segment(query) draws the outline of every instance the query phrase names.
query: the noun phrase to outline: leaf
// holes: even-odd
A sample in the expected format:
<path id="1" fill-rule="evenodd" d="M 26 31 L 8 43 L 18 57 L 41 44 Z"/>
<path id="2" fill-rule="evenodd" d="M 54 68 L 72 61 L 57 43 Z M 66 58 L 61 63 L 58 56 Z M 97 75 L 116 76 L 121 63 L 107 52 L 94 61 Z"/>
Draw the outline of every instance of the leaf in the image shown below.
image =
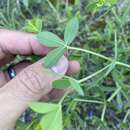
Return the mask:
<path id="1" fill-rule="evenodd" d="M 83 96 L 84 94 L 84 93 L 81 87 L 80 86 L 79 82 L 76 80 L 70 77 L 68 77 L 64 79 L 61 79 L 53 81 L 52 86 L 53 84 L 53 88 L 59 89 L 68 88 L 68 87 L 72 88 L 78 92 L 79 94 Z"/>
<path id="2" fill-rule="evenodd" d="M 42 130 L 41 126 L 39 125 L 41 124 L 38 124 L 35 129 L 36 130 Z"/>
<path id="3" fill-rule="evenodd" d="M 48 114 L 44 116 L 40 123 L 41 127 L 42 127 L 42 130 L 63 130 L 62 114 L 62 111 L 60 107 L 59 109 Z"/>
<path id="4" fill-rule="evenodd" d="M 38 18 L 34 18 L 36 19 L 28 20 L 27 21 L 27 22 L 24 28 L 23 29 L 28 32 L 31 32 L 36 33 L 41 32 L 42 28 L 42 20 Z"/>
<path id="5" fill-rule="evenodd" d="M 37 38 L 39 42 L 43 45 L 44 45 L 48 47 L 55 47 L 64 46 L 64 41 L 62 40 L 56 35 L 50 32 L 44 31 L 45 32 L 41 32 L 37 34 Z"/>
<path id="6" fill-rule="evenodd" d="M 29 105 L 31 109 L 38 113 L 48 113 L 56 110 L 57 108 L 58 110 L 59 105 L 50 103 L 43 103 L 37 102 L 33 102 Z"/>
<path id="7" fill-rule="evenodd" d="M 102 7 L 105 3 L 107 1 L 103 0 L 97 0 L 96 3 L 97 3 L 97 7 Z"/>
<path id="8" fill-rule="evenodd" d="M 23 2 L 24 6 L 28 8 L 29 4 L 29 0 L 23 0 Z"/>
<path id="9" fill-rule="evenodd" d="M 60 79 L 58 80 L 53 81 L 52 86 L 53 84 L 53 88 L 60 89 L 71 87 L 69 86 L 71 85 L 69 80 L 67 79 Z"/>
<path id="10" fill-rule="evenodd" d="M 89 4 L 86 8 L 86 10 L 90 11 L 95 12 L 99 9 L 98 8 L 96 4 L 96 2 L 93 2 Z"/>
<path id="11" fill-rule="evenodd" d="M 75 17 L 71 19 L 68 23 L 65 29 L 64 38 L 65 43 L 69 45 L 74 39 L 76 36 L 78 32 L 79 24 L 78 19 Z"/>
<path id="12" fill-rule="evenodd" d="M 84 96 L 84 93 L 78 81 L 72 78 L 69 78 L 71 85 L 71 87 L 75 89 L 80 95 Z"/>
<path id="13" fill-rule="evenodd" d="M 108 0 L 108 2 L 111 6 L 117 3 L 117 0 Z"/>
<path id="14" fill-rule="evenodd" d="M 65 50 L 65 47 L 60 47 L 58 48 L 57 48 L 49 53 L 48 54 L 45 58 L 44 61 L 44 67 L 46 68 L 50 68 L 55 65 L 56 65 L 56 64 L 63 55 Z"/>

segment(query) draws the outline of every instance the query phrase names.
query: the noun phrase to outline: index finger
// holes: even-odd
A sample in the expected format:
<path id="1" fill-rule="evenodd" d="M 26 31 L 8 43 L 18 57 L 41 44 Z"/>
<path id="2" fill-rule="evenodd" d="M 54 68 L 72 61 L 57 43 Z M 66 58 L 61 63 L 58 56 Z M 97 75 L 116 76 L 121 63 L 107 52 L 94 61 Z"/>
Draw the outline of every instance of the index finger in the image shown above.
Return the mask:
<path id="1" fill-rule="evenodd" d="M 18 54 L 23 55 L 29 55 L 31 54 L 42 55 L 42 56 L 46 54 L 50 49 L 42 45 L 36 40 L 35 35 L 36 34 L 33 34 L 22 32 L 7 30 L 2 30 L 4 29 L 0 30 L 0 60 L 4 58 L 5 56 L 10 54 L 14 55 Z"/>

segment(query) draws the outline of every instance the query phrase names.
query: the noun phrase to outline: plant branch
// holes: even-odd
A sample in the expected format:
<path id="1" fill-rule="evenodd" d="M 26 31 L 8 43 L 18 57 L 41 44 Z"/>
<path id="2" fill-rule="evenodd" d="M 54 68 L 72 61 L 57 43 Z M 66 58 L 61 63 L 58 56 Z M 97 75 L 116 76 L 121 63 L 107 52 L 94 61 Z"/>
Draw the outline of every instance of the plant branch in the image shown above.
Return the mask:
<path id="1" fill-rule="evenodd" d="M 74 99 L 74 101 L 85 102 L 90 103 L 103 104 L 105 104 L 101 101 L 95 100 L 91 100 L 79 99 Z"/>
<path id="2" fill-rule="evenodd" d="M 114 60 L 110 58 L 98 53 L 88 50 L 80 48 L 75 47 L 67 46 L 67 49 L 79 51 L 84 52 L 88 54 L 91 54 L 99 57 L 108 61 L 112 62 Z M 115 64 L 118 65 L 126 67 L 130 69 L 130 65 L 128 64 L 123 63 L 118 61 L 116 61 Z"/>
<path id="3" fill-rule="evenodd" d="M 67 91 L 60 100 L 59 103 L 61 105 L 66 97 L 69 93 L 68 91 Z"/>
<path id="4" fill-rule="evenodd" d="M 110 64 L 101 69 L 90 75 L 84 78 L 79 80 L 79 83 L 85 82 L 86 81 L 97 75 L 102 72 L 106 69 L 109 68 Z"/>
<path id="5" fill-rule="evenodd" d="M 111 61 L 112 61 L 112 59 L 105 56 L 101 54 L 88 50 L 80 48 L 68 46 L 67 48 L 71 50 L 74 50 L 83 52 L 94 55 L 106 60 Z"/>
<path id="6" fill-rule="evenodd" d="M 105 114 L 107 106 L 106 103 L 105 103 L 103 108 L 101 117 L 101 121 L 104 121 Z"/>

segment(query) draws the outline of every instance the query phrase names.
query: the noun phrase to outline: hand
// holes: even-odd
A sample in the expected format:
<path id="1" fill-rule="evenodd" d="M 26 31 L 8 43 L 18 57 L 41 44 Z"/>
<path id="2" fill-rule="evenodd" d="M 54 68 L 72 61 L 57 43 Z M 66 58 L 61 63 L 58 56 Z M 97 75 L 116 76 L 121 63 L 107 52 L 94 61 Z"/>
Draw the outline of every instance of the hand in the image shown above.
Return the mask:
<path id="1" fill-rule="evenodd" d="M 61 95 L 61 92 L 63 95 L 63 92 L 52 89 L 51 84 L 52 81 L 59 78 L 58 76 L 54 75 L 54 73 L 47 73 L 47 72 L 42 66 L 43 60 L 41 60 L 36 63 L 32 64 L 26 61 L 18 64 L 15 67 L 16 73 L 17 71 L 17 75 L 14 79 L 10 80 L 8 76 L 7 72 L 0 72 L 0 130 L 13 130 L 16 121 L 25 110 L 28 106 L 29 102 L 40 99 L 43 97 L 48 99 L 52 99 L 57 97 L 57 95 Z M 50 49 L 51 48 L 44 47 L 38 43 L 38 42 L 35 38 L 34 34 L 30 34 L 21 32 L 10 31 L 6 30 L 0 30 L 0 66 L 4 65 L 14 59 L 14 58 L 16 54 L 25 55 L 29 55 L 34 54 L 44 56 L 47 54 Z M 56 72 L 64 74 L 66 73 L 70 75 L 75 73 L 79 71 L 80 66 L 79 66 L 78 62 L 74 61 L 68 61 L 66 57 L 63 56 L 60 60 L 59 62 L 53 70 L 58 71 Z"/>

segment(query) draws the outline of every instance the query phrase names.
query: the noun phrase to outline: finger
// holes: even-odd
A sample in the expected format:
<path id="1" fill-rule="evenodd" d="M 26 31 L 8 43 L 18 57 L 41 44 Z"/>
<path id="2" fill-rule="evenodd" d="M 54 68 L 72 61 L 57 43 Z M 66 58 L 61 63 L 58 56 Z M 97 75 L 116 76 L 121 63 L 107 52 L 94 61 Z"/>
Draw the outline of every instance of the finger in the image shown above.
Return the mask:
<path id="1" fill-rule="evenodd" d="M 64 89 L 60 89 L 62 90 L 57 89 L 53 89 L 46 95 L 42 96 L 41 100 L 44 101 L 52 101 L 56 100 L 60 98 L 64 95 L 64 93 L 68 92 L 69 94 L 71 91 L 71 89 L 70 88 L 66 89 L 68 88 Z"/>
<path id="2" fill-rule="evenodd" d="M 63 89 L 61 90 L 57 89 L 53 89 L 50 93 L 42 97 L 42 100 L 47 100 L 45 101 L 54 100 L 60 98 L 64 95 L 64 92 L 65 94 L 68 90 L 71 94 L 72 90 L 70 89 Z M 80 70 L 80 66 L 79 62 L 75 61 L 71 61 L 70 60 L 69 65 L 67 72 L 67 75 L 72 75 L 77 74 Z"/>
<path id="3" fill-rule="evenodd" d="M 7 55 L 2 59 L 0 59 L 0 66 L 1 66 L 8 63 L 14 59 L 16 57 L 14 56 L 9 54 L 5 54 Z"/>
<path id="4" fill-rule="evenodd" d="M 61 90 L 57 89 L 53 89 L 49 94 L 43 97 L 43 101 L 45 97 L 46 100 L 52 100 L 53 99 L 54 100 L 62 97 L 64 94 L 65 93 L 68 91 L 70 93 L 73 91 L 70 89 L 65 89 Z M 67 75 L 72 75 L 77 74 L 80 70 L 80 66 L 79 62 L 75 61 L 71 61 L 70 60 L 69 65 L 67 72 Z"/>
<path id="5" fill-rule="evenodd" d="M 76 61 L 69 61 L 69 66 L 67 71 L 67 75 L 72 75 L 78 73 L 80 69 L 80 66 L 78 62 Z M 19 72 L 20 72 L 25 68 L 30 65 L 31 65 L 31 62 L 27 61 L 23 61 L 19 63 L 14 66 L 14 68 L 16 72 L 17 75 Z M 7 71 L 4 72 L 0 71 L 0 78 L 1 76 L 0 81 L 0 87 L 1 87 L 7 83 L 10 79 L 9 75 L 8 75 Z"/>
<path id="6" fill-rule="evenodd" d="M 60 90 L 54 89 L 48 94 L 43 96 L 42 99 L 42 100 L 46 101 L 44 100 L 54 100 L 58 98 L 62 97 L 65 92 L 69 90 L 68 89 Z M 69 65 L 67 72 L 67 75 L 72 75 L 78 73 L 80 69 L 80 65 L 79 64 L 77 61 L 71 61 L 70 60 Z M 14 66 L 14 68 L 17 74 L 23 70 L 25 68 L 30 65 L 32 64 L 28 61 L 24 61 L 22 62 L 21 62 Z M 1 76 L 0 81 L 0 87 L 1 87 L 7 83 L 10 79 L 10 77 L 9 77 L 7 72 L 0 72 L 0 78 Z"/>
<path id="7" fill-rule="evenodd" d="M 68 75 L 72 75 L 77 74 L 80 70 L 80 66 L 79 62 L 72 60 L 74 61 L 70 61 L 69 64 L 69 66 L 67 72 Z"/>
<path id="8" fill-rule="evenodd" d="M 0 71 L 0 87 L 3 87 L 10 79 L 10 78 L 7 71 L 3 72 L 4 71 Z M 15 70 L 17 74 L 23 70 L 25 68 L 30 65 L 32 64 L 28 61 L 23 61 L 19 63 L 15 66 L 14 67 Z"/>
<path id="9" fill-rule="evenodd" d="M 58 75 L 50 70 L 50 71 L 43 68 L 42 65 L 42 60 L 38 62 L 27 67 L 22 71 L 13 79 L 7 83 L 4 87 L 0 88 L 0 100 L 1 104 L 0 111 L 0 121 L 1 119 L 0 125 L 0 129 L 5 129 L 10 124 L 15 123 L 16 120 L 23 112 L 28 106 L 28 102 L 29 103 L 32 101 L 40 99 L 43 95 L 45 95 L 52 90 L 52 86 L 51 85 L 52 81 L 60 78 L 62 78 Z M 68 66 L 68 60 L 64 57 L 63 56 L 55 67 L 56 69 L 57 67 L 57 72 L 64 74 L 67 72 Z M 6 116 L 7 114 L 8 116 L 8 117 Z"/>
<path id="10" fill-rule="evenodd" d="M 2 65 L 2 60 L 8 56 L 6 55 L 13 55 L 17 54 L 26 55 L 34 54 L 39 55 L 45 55 L 50 49 L 46 47 L 41 45 L 36 39 L 34 34 L 32 34 L 21 32 L 5 30 L 1 29 L 0 32 L 0 62 Z"/>
<path id="11" fill-rule="evenodd" d="M 21 71 L 33 63 L 29 62 L 31 61 L 23 61 L 19 63 L 14 66 L 14 70 L 16 71 L 16 75 L 20 73 Z M 11 80 L 7 71 L 4 72 L 6 79 L 7 82 Z"/>

